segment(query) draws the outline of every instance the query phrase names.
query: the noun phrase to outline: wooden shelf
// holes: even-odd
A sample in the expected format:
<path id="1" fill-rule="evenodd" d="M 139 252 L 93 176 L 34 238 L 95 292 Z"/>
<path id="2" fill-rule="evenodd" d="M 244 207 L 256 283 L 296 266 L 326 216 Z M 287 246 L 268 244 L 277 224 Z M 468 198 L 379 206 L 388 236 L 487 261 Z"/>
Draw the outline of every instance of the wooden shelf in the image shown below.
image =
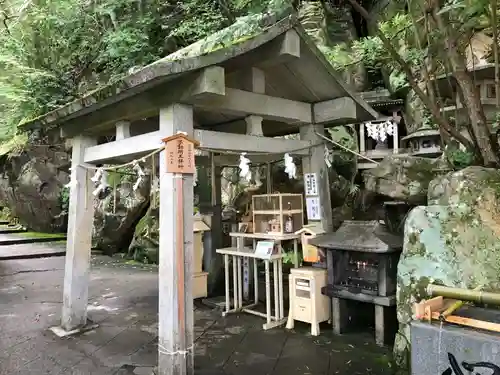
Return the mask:
<path id="1" fill-rule="evenodd" d="M 229 235 L 232 237 L 250 238 L 254 239 L 273 240 L 277 241 L 296 240 L 302 237 L 298 234 L 292 233 L 287 234 L 269 233 L 249 233 L 231 232 Z"/>
<path id="2" fill-rule="evenodd" d="M 297 214 L 302 214 L 303 212 L 303 210 L 297 209 L 293 210 L 282 210 L 284 211 L 276 210 L 259 210 L 253 211 L 254 214 L 259 215 L 278 215 Z"/>
<path id="3" fill-rule="evenodd" d="M 274 260 L 283 258 L 285 254 L 273 254 L 269 257 L 263 257 L 255 253 L 253 249 L 247 247 L 240 249 L 233 247 L 226 248 L 216 249 L 216 253 L 227 255 L 245 257 L 260 259 L 265 260 Z"/>

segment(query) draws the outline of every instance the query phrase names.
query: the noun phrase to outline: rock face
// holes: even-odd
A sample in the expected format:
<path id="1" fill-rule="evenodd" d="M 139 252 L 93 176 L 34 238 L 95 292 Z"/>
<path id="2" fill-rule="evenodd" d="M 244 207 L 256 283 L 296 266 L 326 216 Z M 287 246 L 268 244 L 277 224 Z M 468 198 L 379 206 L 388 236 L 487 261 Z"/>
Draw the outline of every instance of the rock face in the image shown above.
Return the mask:
<path id="1" fill-rule="evenodd" d="M 146 211 L 148 207 L 150 199 L 150 180 L 146 177 L 135 192 L 133 188 L 135 181 L 125 181 L 117 184 L 115 190 L 104 199 L 95 201 L 95 208 L 93 232 L 93 247 L 102 250 L 109 255 L 121 251 L 125 251 L 128 247 L 132 240 L 134 232 L 134 228 Z"/>
<path id="2" fill-rule="evenodd" d="M 152 199 L 145 215 L 140 219 L 135 228 L 132 241 L 130 244 L 128 252 L 128 256 L 134 260 L 146 263 L 158 263 L 159 259 L 159 194 Z"/>
<path id="3" fill-rule="evenodd" d="M 68 195 L 63 186 L 69 182 L 70 157 L 64 145 L 54 143 L 54 146 L 39 144 L 31 145 L 19 153 L 12 153 L 7 156 L 3 156 L 0 162 L 0 201 L 10 208 L 13 215 L 24 225 L 33 230 L 43 232 L 65 232 L 67 225 L 67 199 Z"/>
<path id="4" fill-rule="evenodd" d="M 451 205 L 463 203 L 464 204 L 475 205 L 477 200 L 480 200 L 489 194 L 500 192 L 500 172 L 496 169 L 473 166 L 459 171 L 447 174 L 435 179 L 429 184 L 428 195 L 428 204 Z"/>
<path id="5" fill-rule="evenodd" d="M 425 204 L 427 200 L 427 194 L 429 183 L 436 177 L 449 171 L 447 164 L 441 159 L 433 159 L 403 155 L 393 155 L 384 159 L 376 168 L 370 169 L 364 172 L 365 189 L 384 196 L 414 204 Z"/>
<path id="6" fill-rule="evenodd" d="M 398 318 L 400 325 L 400 335 L 396 336 L 394 351 L 396 361 L 403 368 L 408 368 L 409 338 L 409 323 L 412 319 L 412 304 L 426 297 L 426 286 L 431 283 L 467 288 L 474 288 L 482 284 L 486 290 L 500 288 L 500 238 L 500 171 L 477 167 L 469 167 L 462 171 L 450 173 L 433 181 L 429 190 L 429 202 L 442 204 L 415 208 L 408 216 L 405 224 L 404 245 L 403 251 L 398 267 L 398 283 L 397 300 Z"/>

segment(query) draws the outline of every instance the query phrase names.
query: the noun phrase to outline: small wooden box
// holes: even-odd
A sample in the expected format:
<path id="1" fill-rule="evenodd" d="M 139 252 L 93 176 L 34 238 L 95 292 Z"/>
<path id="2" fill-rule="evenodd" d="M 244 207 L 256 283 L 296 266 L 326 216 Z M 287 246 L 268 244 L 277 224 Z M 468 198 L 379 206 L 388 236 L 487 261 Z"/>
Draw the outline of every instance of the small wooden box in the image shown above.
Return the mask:
<path id="1" fill-rule="evenodd" d="M 292 234 L 301 229 L 304 223 L 303 204 L 303 198 L 301 194 L 266 194 L 264 195 L 254 195 L 252 198 L 253 224 L 254 233 Z"/>
<path id="2" fill-rule="evenodd" d="M 203 233 L 210 230 L 210 227 L 204 222 L 202 217 L 194 215 L 193 234 L 193 246 L 194 250 L 193 269 L 194 273 L 202 272 L 203 254 Z"/>
<path id="3" fill-rule="evenodd" d="M 288 318 L 287 329 L 294 329 L 294 320 L 296 320 L 311 324 L 311 333 L 314 337 L 320 334 L 319 323 L 330 320 L 330 302 L 328 297 L 321 294 L 321 288 L 327 285 L 327 270 L 310 267 L 302 267 L 300 268 L 291 269 L 289 278 L 290 300 L 290 309 Z"/>
<path id="4" fill-rule="evenodd" d="M 193 275 L 193 283 L 192 287 L 193 299 L 202 298 L 206 298 L 208 293 L 207 292 L 207 279 L 208 273 L 206 272 L 198 272 Z"/>

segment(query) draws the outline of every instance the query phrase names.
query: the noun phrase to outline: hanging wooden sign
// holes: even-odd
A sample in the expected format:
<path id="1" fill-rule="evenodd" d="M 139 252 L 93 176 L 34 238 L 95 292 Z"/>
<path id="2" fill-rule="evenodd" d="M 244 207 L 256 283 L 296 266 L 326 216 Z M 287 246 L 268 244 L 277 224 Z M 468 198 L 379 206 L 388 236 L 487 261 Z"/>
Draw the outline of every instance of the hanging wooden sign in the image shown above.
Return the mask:
<path id="1" fill-rule="evenodd" d="M 162 140 L 165 144 L 166 164 L 166 169 L 168 173 L 191 174 L 195 174 L 195 147 L 199 146 L 199 142 L 188 137 L 184 134 L 180 133 L 166 138 Z"/>

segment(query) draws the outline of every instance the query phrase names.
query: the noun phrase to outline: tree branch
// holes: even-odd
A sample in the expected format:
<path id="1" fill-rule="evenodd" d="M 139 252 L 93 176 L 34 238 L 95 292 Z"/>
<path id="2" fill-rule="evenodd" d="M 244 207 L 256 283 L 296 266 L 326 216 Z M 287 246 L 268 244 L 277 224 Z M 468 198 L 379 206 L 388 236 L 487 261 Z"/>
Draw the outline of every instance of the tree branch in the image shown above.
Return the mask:
<path id="1" fill-rule="evenodd" d="M 396 50 L 395 48 L 378 27 L 376 27 L 376 33 L 392 57 L 400 67 L 405 74 L 410 85 L 420 99 L 431 112 L 438 126 L 444 129 L 449 134 L 463 144 L 466 148 L 475 152 L 475 148 L 472 142 L 462 135 L 457 129 L 453 128 L 445 118 L 441 114 L 440 109 L 437 104 L 432 102 L 430 99 L 419 86 L 409 65 L 404 60 Z M 355 0 L 348 0 L 354 9 L 368 22 L 374 24 L 373 20 L 364 7 L 363 7 Z"/>

